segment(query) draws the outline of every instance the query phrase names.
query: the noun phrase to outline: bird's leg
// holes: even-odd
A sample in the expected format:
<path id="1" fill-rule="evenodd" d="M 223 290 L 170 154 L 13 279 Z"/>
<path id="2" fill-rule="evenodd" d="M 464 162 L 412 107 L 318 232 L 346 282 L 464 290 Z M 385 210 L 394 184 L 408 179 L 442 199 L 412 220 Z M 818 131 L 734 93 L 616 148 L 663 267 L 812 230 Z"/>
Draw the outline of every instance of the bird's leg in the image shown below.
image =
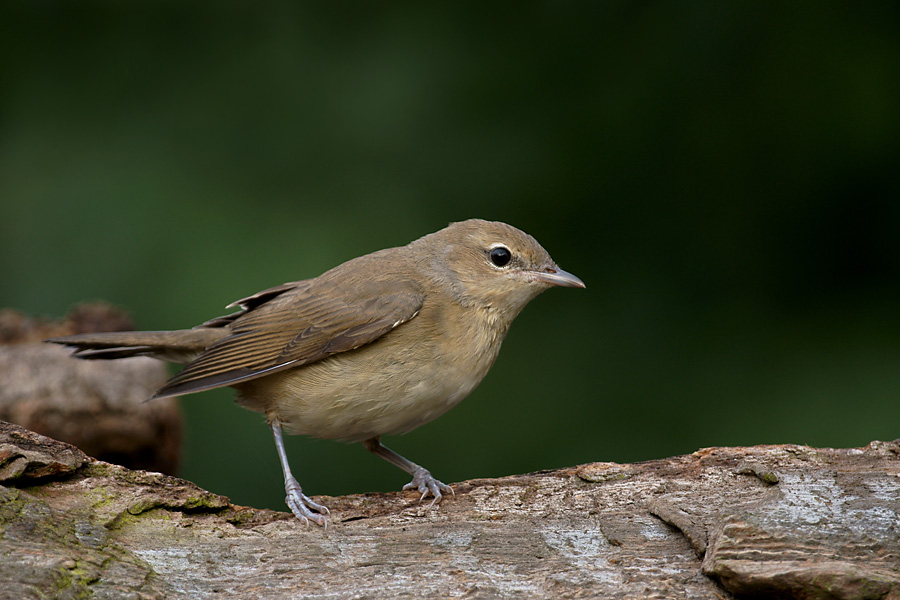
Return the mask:
<path id="1" fill-rule="evenodd" d="M 286 496 L 285 500 L 295 516 L 307 526 L 310 520 L 321 526 L 326 526 L 326 520 L 323 515 L 329 512 L 327 508 L 314 502 L 302 492 L 301 486 L 293 476 L 289 466 L 284 445 L 281 426 L 277 421 L 272 421 L 270 425 L 284 475 Z"/>
<path id="2" fill-rule="evenodd" d="M 443 496 L 442 492 L 455 495 L 453 488 L 435 479 L 427 469 L 412 462 L 381 444 L 379 436 L 363 441 L 366 449 L 412 475 L 414 480 L 404 486 L 403 490 L 415 489 L 421 493 L 420 501 L 430 494 L 434 497 L 431 505 L 441 500 Z"/>

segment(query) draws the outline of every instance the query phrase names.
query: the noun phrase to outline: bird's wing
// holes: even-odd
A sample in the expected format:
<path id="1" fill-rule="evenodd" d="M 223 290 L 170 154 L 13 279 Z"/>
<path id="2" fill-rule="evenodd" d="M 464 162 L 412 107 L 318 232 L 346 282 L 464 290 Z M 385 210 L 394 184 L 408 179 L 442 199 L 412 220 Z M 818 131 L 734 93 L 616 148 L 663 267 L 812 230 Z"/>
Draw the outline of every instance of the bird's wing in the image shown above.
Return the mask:
<path id="1" fill-rule="evenodd" d="M 224 327 L 228 326 L 238 318 L 243 316 L 248 312 L 256 308 L 285 293 L 302 288 L 307 288 L 315 282 L 314 278 L 295 282 L 288 282 L 259 292 L 231 303 L 226 308 L 240 307 L 238 311 L 230 314 L 214 318 L 207 321 L 198 326 L 198 328 L 209 328 Z"/>
<path id="2" fill-rule="evenodd" d="M 154 397 L 168 397 L 231 385 L 273 373 L 288 368 L 311 363 L 333 354 L 352 350 L 375 340 L 416 316 L 423 303 L 423 295 L 409 282 L 369 280 L 355 282 L 353 286 L 320 285 L 307 281 L 295 289 L 274 295 L 269 302 L 257 303 L 251 301 L 245 313 L 238 315 L 230 324 L 231 334 L 212 345 L 157 391 Z"/>

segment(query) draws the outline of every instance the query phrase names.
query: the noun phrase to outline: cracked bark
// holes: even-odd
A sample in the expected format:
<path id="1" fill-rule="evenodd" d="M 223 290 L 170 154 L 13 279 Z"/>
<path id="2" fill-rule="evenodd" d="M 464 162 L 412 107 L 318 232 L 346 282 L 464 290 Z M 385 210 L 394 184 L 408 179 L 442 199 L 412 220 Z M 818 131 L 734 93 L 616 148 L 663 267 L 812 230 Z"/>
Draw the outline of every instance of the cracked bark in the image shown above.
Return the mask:
<path id="1" fill-rule="evenodd" d="M 468 597 L 551 598 L 609 597 L 714 598 L 755 597 L 900 599 L 900 442 L 874 442 L 862 449 L 818 449 L 793 445 L 704 449 L 690 455 L 632 464 L 593 463 L 571 468 L 493 479 L 470 480 L 455 485 L 456 496 L 431 509 L 414 492 L 316 498 L 333 508 L 329 528 L 305 527 L 286 513 L 237 506 L 184 480 L 95 461 L 76 448 L 4 422 L 0 427 L 0 590 L 10 598 L 75 597 L 82 593 L 98 598 L 212 598 L 307 597 L 316 598 Z"/>
<path id="2" fill-rule="evenodd" d="M 288 513 L 242 507 L 181 479 L 94 460 L 76 447 L 0 420 L 0 598 L 393 598 L 397 597 L 536 598 L 819 598 L 900 600 L 900 442 L 874 442 L 860 449 L 821 449 L 791 445 L 704 449 L 689 455 L 631 464 L 593 463 L 564 469 L 454 484 L 456 494 L 433 508 L 415 492 L 313 498 L 332 508 L 328 529 L 305 527 Z M 154 403 L 140 404 L 166 376 L 157 363 L 146 360 L 89 363 L 71 360 L 64 351 L 18 338 L 19 344 L 0 348 L 3 383 L 0 392 L 0 415 L 29 415 L 28 425 L 58 423 L 61 436 L 77 418 L 89 423 L 101 412 L 145 441 L 173 415 L 147 413 Z M 48 333 L 30 322 L 8 318 L 0 319 L 0 342 L 6 331 L 32 331 L 31 341 Z M 172 447 L 154 460 L 171 464 Z M 130 410 L 119 404 L 120 396 L 131 396 Z M 110 328 L 92 317 L 87 327 Z"/>

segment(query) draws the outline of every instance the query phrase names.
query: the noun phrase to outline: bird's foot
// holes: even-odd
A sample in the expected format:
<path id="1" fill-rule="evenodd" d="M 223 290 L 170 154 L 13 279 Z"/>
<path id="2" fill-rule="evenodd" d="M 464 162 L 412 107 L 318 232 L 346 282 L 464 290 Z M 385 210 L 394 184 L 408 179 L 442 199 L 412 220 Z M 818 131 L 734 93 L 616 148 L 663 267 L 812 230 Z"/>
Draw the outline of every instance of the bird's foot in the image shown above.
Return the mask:
<path id="1" fill-rule="evenodd" d="M 321 526 L 327 526 L 327 522 L 324 515 L 329 513 L 327 507 L 314 502 L 304 494 L 298 482 L 291 476 L 285 483 L 286 496 L 285 500 L 295 516 L 307 526 L 310 520 Z"/>
<path id="2" fill-rule="evenodd" d="M 402 490 L 416 490 L 421 493 L 420 502 L 430 494 L 434 499 L 429 506 L 433 506 L 436 503 L 440 502 L 445 492 L 455 496 L 453 488 L 434 478 L 427 469 L 420 467 L 414 471 L 412 481 L 404 486 Z"/>

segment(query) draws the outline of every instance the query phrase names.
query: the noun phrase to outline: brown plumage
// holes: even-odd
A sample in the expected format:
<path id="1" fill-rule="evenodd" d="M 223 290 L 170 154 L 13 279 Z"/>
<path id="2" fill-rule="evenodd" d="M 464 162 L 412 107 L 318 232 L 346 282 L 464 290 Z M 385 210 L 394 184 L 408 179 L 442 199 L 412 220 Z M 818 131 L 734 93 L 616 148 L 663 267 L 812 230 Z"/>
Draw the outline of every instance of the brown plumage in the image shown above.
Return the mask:
<path id="1" fill-rule="evenodd" d="M 240 310 L 188 330 L 83 334 L 48 340 L 77 348 L 75 356 L 92 359 L 147 355 L 187 365 L 158 391 L 154 397 L 174 396 L 226 386 L 235 387 L 241 405 L 265 414 L 270 422 L 285 475 L 288 504 L 299 518 L 323 524 L 326 509 L 306 497 L 290 473 L 281 438 L 281 428 L 311 436 L 364 442 L 366 448 L 414 475 L 408 486 L 437 499 L 452 489 L 433 478 L 428 471 L 385 448 L 379 441 L 380 435 L 406 432 L 443 414 L 470 393 L 490 369 L 512 320 L 533 297 L 550 286 L 585 287 L 579 279 L 559 269 L 534 238 L 507 224 L 472 219 L 452 225 L 402 247 L 386 249 L 348 261 L 316 277 L 271 288 L 234 303 Z"/>

